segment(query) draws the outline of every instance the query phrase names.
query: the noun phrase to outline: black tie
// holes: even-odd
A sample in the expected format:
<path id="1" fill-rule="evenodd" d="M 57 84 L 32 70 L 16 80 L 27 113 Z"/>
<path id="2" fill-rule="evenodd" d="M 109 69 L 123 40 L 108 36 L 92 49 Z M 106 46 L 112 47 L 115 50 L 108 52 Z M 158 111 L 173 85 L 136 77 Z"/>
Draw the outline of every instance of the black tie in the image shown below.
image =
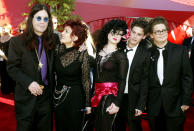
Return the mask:
<path id="1" fill-rule="evenodd" d="M 126 53 L 130 51 L 133 51 L 133 49 L 126 49 L 125 51 Z"/>

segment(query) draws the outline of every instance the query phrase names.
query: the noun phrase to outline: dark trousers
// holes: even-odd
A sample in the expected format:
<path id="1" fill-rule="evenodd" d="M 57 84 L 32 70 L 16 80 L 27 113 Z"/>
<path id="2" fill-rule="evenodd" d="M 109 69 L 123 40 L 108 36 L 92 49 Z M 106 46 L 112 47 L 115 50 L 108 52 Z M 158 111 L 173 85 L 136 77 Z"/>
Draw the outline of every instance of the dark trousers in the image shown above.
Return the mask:
<path id="1" fill-rule="evenodd" d="M 84 101 L 83 96 L 81 93 L 80 88 L 81 90 L 80 86 L 73 86 L 69 91 L 67 94 L 66 98 L 57 106 L 56 107 L 54 112 L 55 116 L 55 123 L 56 131 L 81 131 L 84 124 L 84 122 L 85 112 L 81 110 L 83 110 L 85 106 L 84 105 Z"/>
<path id="2" fill-rule="evenodd" d="M 126 126 L 128 121 L 128 124 L 130 131 L 142 131 L 141 120 L 141 118 L 140 117 L 136 117 L 134 116 L 135 114 L 132 116 L 130 116 L 129 112 L 128 99 L 128 95 L 127 94 L 123 95 L 123 97 L 119 111 L 116 118 L 114 127 L 115 131 L 126 131 Z"/>
<path id="3" fill-rule="evenodd" d="M 1 90 L 3 94 L 5 94 L 14 93 L 15 83 L 15 81 L 9 76 L 6 68 L 7 63 L 4 59 L 4 61 L 0 61 L 0 68 L 1 72 L 0 70 L 1 80 Z"/>
<path id="4" fill-rule="evenodd" d="M 49 98 L 48 100 L 48 94 L 43 94 L 43 96 L 36 96 L 38 97 L 36 103 L 36 105 L 33 111 L 30 115 L 30 116 L 23 117 L 21 118 L 19 114 L 16 114 L 17 126 L 17 131 L 52 131 L 52 122 L 51 117 L 52 119 L 51 106 L 51 102 Z"/>
<path id="5" fill-rule="evenodd" d="M 112 131 L 112 127 L 116 116 L 116 114 L 114 114 L 110 115 L 109 112 L 106 111 L 107 107 L 109 107 L 114 100 L 115 99 L 114 95 L 110 95 L 106 96 L 103 96 L 100 103 L 97 108 L 97 110 L 95 116 L 95 131 Z"/>
<path id="6" fill-rule="evenodd" d="M 166 116 L 163 109 L 162 108 L 158 116 L 149 116 L 149 124 L 151 131 L 183 131 L 184 129 L 185 116 L 171 117 Z"/>
<path id="7" fill-rule="evenodd" d="M 56 131 L 81 131 L 82 127 L 84 123 L 83 122 L 83 117 L 85 112 L 81 112 L 81 111 L 74 108 L 69 107 L 65 106 L 62 105 L 64 104 L 60 105 L 55 109 L 55 123 Z"/>

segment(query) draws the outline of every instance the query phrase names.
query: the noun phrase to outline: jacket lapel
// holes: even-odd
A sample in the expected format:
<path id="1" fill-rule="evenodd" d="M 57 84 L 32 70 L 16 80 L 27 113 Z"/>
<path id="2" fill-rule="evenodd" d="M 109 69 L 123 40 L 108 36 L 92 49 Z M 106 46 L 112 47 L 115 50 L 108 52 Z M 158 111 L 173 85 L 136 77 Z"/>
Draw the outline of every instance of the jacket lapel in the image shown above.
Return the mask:
<path id="1" fill-rule="evenodd" d="M 171 64 L 171 62 L 173 59 L 175 54 L 172 53 L 174 48 L 171 43 L 168 42 L 167 46 L 166 46 L 168 54 L 167 57 L 166 64 L 165 62 L 166 65 L 164 69 L 164 74 L 163 85 L 167 82 L 165 81 L 169 79 L 167 79 L 168 75 L 168 71 L 171 69 L 169 69 Z"/>
<path id="2" fill-rule="evenodd" d="M 135 67 L 136 67 L 136 63 L 141 59 L 138 57 L 141 57 L 141 48 L 140 44 L 139 44 L 136 51 L 133 59 L 131 65 L 129 75 L 129 80 L 131 78 Z"/>

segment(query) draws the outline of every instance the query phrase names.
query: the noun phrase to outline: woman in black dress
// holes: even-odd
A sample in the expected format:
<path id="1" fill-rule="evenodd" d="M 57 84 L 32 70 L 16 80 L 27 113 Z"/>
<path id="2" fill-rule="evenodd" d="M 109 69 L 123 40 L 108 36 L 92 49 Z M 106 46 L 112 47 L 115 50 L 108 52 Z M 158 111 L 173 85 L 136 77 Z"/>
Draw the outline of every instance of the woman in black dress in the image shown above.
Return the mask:
<path id="1" fill-rule="evenodd" d="M 114 120 L 115 116 L 116 118 L 116 114 L 119 110 L 119 107 L 122 96 L 123 95 L 126 81 L 126 77 L 128 68 L 128 62 L 126 54 L 121 50 L 126 46 L 126 42 L 124 42 L 122 36 L 126 34 L 126 29 L 128 28 L 127 23 L 121 20 L 112 20 L 107 23 L 104 26 L 101 31 L 99 35 L 99 42 L 97 48 L 97 53 L 95 63 L 95 71 L 94 75 L 95 79 L 95 95 L 92 97 L 91 102 L 92 107 L 96 107 L 95 123 L 95 131 L 111 131 Z"/>
<path id="2" fill-rule="evenodd" d="M 78 47 L 86 40 L 87 36 L 87 27 L 78 20 L 74 21 L 70 20 L 64 24 L 64 28 L 61 39 L 62 44 L 57 45 L 55 53 L 56 53 L 55 58 L 54 68 L 56 73 L 57 79 L 57 85 L 54 92 L 55 119 L 56 131 L 81 131 L 83 123 L 83 118 L 85 114 L 89 114 L 91 109 L 90 106 L 90 100 L 89 96 L 90 86 L 90 70 L 89 59 L 87 51 L 78 52 Z"/>
<path id="3" fill-rule="evenodd" d="M 12 93 L 14 92 L 15 82 L 8 74 L 6 67 L 7 69 L 7 61 L 8 53 L 9 43 L 12 36 L 11 33 L 11 25 L 7 24 L 5 24 L 2 29 L 2 33 L 0 39 L 0 48 L 2 52 L 3 50 L 4 54 L 2 57 L 0 54 L 0 69 L 1 85 L 1 90 L 3 94 L 7 94 Z"/>

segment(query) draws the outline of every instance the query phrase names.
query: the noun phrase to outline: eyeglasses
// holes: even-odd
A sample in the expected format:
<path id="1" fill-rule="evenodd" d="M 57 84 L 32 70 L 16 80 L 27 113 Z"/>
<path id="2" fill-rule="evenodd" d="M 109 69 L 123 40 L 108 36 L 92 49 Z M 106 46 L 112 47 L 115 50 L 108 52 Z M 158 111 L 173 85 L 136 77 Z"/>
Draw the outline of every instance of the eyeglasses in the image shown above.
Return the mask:
<path id="1" fill-rule="evenodd" d="M 124 36 L 123 35 L 122 31 L 114 31 L 112 30 L 110 31 L 111 35 L 115 36 L 114 35 L 120 36 Z"/>
<path id="2" fill-rule="evenodd" d="M 19 28 L 19 32 L 22 33 L 25 31 L 21 29 L 20 30 Z"/>
<path id="3" fill-rule="evenodd" d="M 39 23 L 43 18 L 43 20 L 46 24 L 49 20 L 49 18 L 47 17 L 42 18 L 41 16 L 37 16 L 36 19 Z"/>
<path id="4" fill-rule="evenodd" d="M 158 35 L 162 34 L 167 33 L 167 30 L 165 29 L 161 30 L 157 30 L 153 32 L 154 34 Z"/>

